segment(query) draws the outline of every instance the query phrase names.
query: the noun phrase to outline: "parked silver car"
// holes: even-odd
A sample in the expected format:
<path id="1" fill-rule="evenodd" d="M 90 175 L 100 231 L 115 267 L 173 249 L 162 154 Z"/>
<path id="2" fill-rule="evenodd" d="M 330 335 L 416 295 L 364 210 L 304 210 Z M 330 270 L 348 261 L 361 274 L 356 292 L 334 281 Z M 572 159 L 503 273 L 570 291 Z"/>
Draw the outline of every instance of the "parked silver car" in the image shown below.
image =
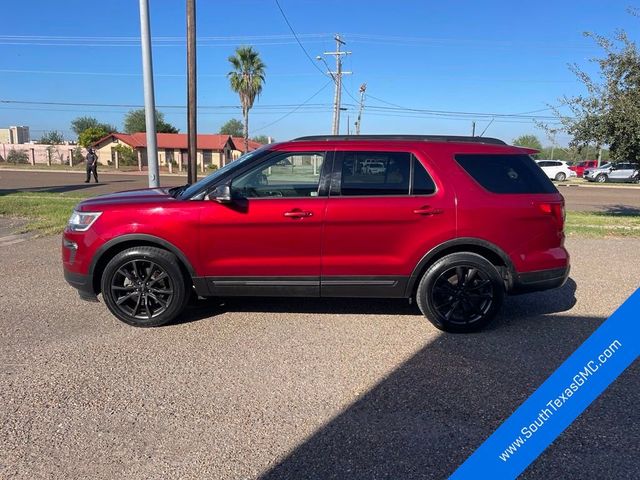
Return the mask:
<path id="1" fill-rule="evenodd" d="M 610 182 L 640 183 L 639 166 L 637 163 L 623 162 L 618 163 L 607 163 L 602 165 L 598 168 L 585 170 L 583 177 L 588 181 L 601 183 Z"/>

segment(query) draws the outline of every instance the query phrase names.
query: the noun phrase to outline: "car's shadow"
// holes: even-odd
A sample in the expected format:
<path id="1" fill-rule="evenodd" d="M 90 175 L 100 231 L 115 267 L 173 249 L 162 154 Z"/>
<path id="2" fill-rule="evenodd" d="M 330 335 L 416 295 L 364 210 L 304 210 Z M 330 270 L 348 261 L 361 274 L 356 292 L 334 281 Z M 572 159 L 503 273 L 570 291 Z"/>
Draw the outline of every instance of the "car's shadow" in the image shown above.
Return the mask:
<path id="1" fill-rule="evenodd" d="M 175 324 L 186 323 L 212 317 L 227 312 L 287 313 L 310 313 L 392 315 L 421 315 L 417 306 L 406 299 L 350 298 L 297 298 L 259 297 L 202 298 L 196 302 L 192 302 Z M 575 304 L 576 283 L 570 278 L 562 288 L 536 294 L 507 297 L 502 312 L 490 328 L 498 328 L 502 318 L 518 316 L 523 311 L 530 315 L 562 312 L 571 309 Z"/>
<path id="2" fill-rule="evenodd" d="M 570 279 L 561 289 L 508 298 L 501 313 L 490 328 L 476 334 L 462 335 L 440 334 L 371 389 L 284 457 L 275 459 L 270 469 L 262 474 L 262 479 L 404 479 L 447 478 L 605 319 L 597 316 L 572 315 L 569 311 L 574 305 L 576 284 Z M 554 477 L 627 478 L 630 466 L 638 463 L 635 446 L 640 435 L 640 415 L 636 407 L 640 390 L 637 365 L 634 372 L 624 374 L 627 382 L 617 383 L 600 400 L 605 406 L 581 417 L 523 475 L 530 478 L 549 478 Z M 404 301 L 332 299 L 298 301 L 262 298 L 209 302 L 190 308 L 185 317 L 185 322 L 218 315 L 226 311 L 347 313 L 405 315 L 418 315 L 417 309 Z"/>

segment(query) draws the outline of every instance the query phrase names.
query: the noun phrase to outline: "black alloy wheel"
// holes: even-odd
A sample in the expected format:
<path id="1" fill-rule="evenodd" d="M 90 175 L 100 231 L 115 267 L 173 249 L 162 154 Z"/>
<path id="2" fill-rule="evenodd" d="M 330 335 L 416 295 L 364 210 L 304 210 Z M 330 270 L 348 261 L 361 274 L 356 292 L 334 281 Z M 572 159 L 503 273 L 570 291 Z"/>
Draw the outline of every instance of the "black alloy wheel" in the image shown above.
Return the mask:
<path id="1" fill-rule="evenodd" d="M 439 329 L 450 332 L 471 332 L 481 329 L 491 321 L 502 305 L 505 292 L 504 282 L 495 266 L 481 255 L 467 252 L 461 252 L 448 255 L 440 259 L 428 268 L 420 281 L 416 294 L 417 303 L 425 317 Z"/>
<path id="2" fill-rule="evenodd" d="M 134 259 L 123 264 L 112 277 L 110 289 L 116 305 L 124 315 L 136 318 L 149 320 L 160 315 L 166 311 L 174 297 L 173 283 L 167 272 L 155 262 L 144 259 Z"/>
<path id="3" fill-rule="evenodd" d="M 483 318 L 491 308 L 494 296 L 492 284 L 486 273 L 473 266 L 458 266 L 447 269 L 435 280 L 431 295 L 431 300 L 437 313 L 447 321 L 456 324 L 467 325 Z"/>
<path id="4" fill-rule="evenodd" d="M 146 247 L 134 247 L 123 251 L 114 256 L 105 267 L 101 281 L 101 288 L 104 301 L 112 314 L 122 321 L 131 325 L 143 327 L 150 327 L 163 325 L 175 319 L 183 310 L 187 302 L 190 285 L 186 281 L 177 258 L 171 252 L 158 248 Z"/>

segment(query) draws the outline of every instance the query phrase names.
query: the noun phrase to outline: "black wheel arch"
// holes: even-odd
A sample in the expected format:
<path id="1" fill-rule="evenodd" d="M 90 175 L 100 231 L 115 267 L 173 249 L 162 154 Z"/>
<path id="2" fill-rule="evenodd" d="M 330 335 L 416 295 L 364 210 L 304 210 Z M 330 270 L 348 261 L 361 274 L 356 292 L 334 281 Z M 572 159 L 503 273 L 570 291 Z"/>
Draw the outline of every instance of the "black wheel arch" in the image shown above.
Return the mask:
<path id="1" fill-rule="evenodd" d="M 197 277 L 195 270 L 192 265 L 182 251 L 174 245 L 166 240 L 156 236 L 147 234 L 126 234 L 112 239 L 101 246 L 94 255 L 92 262 L 89 269 L 89 277 L 92 283 L 94 292 L 97 294 L 102 290 L 100 284 L 102 273 L 110 259 L 120 252 L 126 249 L 139 246 L 148 246 L 161 248 L 170 252 L 178 258 L 181 267 L 186 277 L 192 280 Z"/>
<path id="2" fill-rule="evenodd" d="M 479 254 L 496 266 L 505 283 L 505 289 L 507 292 L 512 290 L 516 276 L 515 268 L 509 256 L 501 248 L 490 242 L 482 239 L 470 237 L 462 237 L 447 241 L 433 248 L 424 255 L 413 270 L 407 284 L 405 295 L 407 297 L 412 297 L 415 293 L 419 282 L 423 274 L 429 266 L 441 258 L 452 253 L 467 252 Z"/>

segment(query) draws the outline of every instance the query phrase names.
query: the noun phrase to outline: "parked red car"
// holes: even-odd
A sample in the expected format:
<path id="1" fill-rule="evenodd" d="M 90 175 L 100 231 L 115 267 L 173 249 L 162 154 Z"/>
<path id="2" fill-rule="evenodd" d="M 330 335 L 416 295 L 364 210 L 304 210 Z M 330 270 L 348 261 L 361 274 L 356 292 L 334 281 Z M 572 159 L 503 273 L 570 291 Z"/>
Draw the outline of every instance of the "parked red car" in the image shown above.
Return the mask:
<path id="1" fill-rule="evenodd" d="M 598 160 L 586 160 L 580 162 L 575 165 L 569 166 L 569 169 L 576 172 L 577 177 L 582 178 L 586 169 L 597 168 Z"/>
<path id="2" fill-rule="evenodd" d="M 65 277 L 84 299 L 96 300 L 99 293 L 114 316 L 134 326 L 160 326 L 178 317 L 192 294 L 203 296 L 279 296 L 415 298 L 424 315 L 440 329 L 459 332 L 479 329 L 488 323 L 501 306 L 504 295 L 558 287 L 564 283 L 569 273 L 569 255 L 564 247 L 564 199 L 529 155 L 532 151 L 491 138 L 415 136 L 362 136 L 307 137 L 263 147 L 227 165 L 191 186 L 128 191 L 84 200 L 76 208 L 63 235 L 62 255 Z"/>

